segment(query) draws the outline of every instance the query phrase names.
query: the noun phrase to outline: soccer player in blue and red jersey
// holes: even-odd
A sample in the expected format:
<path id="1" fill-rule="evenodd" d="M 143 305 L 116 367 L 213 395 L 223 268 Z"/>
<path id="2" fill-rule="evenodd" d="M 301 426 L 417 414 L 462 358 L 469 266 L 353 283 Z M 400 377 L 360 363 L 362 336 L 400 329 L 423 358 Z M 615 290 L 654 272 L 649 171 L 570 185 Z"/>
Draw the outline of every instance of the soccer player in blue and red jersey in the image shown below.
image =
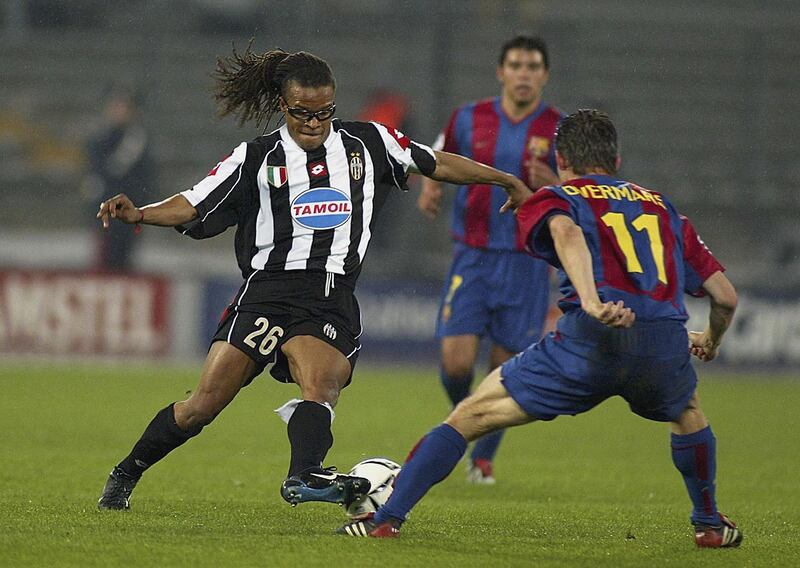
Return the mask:
<path id="1" fill-rule="evenodd" d="M 715 497 L 716 452 L 715 438 L 696 396 L 696 374 L 690 362 L 690 353 L 705 362 L 715 358 L 738 301 L 735 290 L 686 217 L 681 216 L 665 196 L 616 177 L 618 162 L 616 129 L 605 113 L 582 109 L 561 121 L 556 141 L 560 185 L 541 188 L 518 209 L 520 236 L 528 250 L 560 270 L 562 297 L 559 304 L 564 313 L 556 330 L 487 376 L 475 393 L 457 406 L 444 423 L 427 434 L 410 454 L 389 500 L 372 518 L 353 521 L 337 531 L 350 536 L 395 537 L 408 512 L 433 485 L 446 477 L 461 458 L 469 441 L 501 428 L 585 412 L 612 396 L 623 396 L 634 413 L 651 420 L 671 423 L 671 459 L 683 478 L 693 506 L 691 517 L 697 546 L 714 548 L 739 546 L 743 533 L 717 509 Z M 710 318 L 704 332 L 687 332 L 683 293 L 710 298 Z M 512 193 L 504 208 L 516 208 L 526 196 Z"/>
<path id="2" fill-rule="evenodd" d="M 499 214 L 507 196 L 501 187 L 486 185 L 464 185 L 457 188 L 452 218 L 452 235 L 455 241 L 455 256 L 443 289 L 436 334 L 441 340 L 441 381 L 454 407 L 469 394 L 481 337 L 491 339 L 490 369 L 494 369 L 541 337 L 549 304 L 548 266 L 545 262 L 525 254 L 518 238 L 515 216 Z M 520 36 L 507 41 L 501 48 L 496 75 L 503 88 L 500 96 L 464 105 L 455 111 L 434 145 L 436 149 L 459 154 L 518 176 L 534 189 L 557 182 L 555 156 L 552 141 L 561 112 L 542 101 L 542 92 L 549 78 L 549 62 L 546 44 L 539 38 Z M 476 483 L 494 484 L 492 463 L 502 436 L 502 430 L 478 440 L 471 453 L 467 480 Z M 431 219 L 438 214 L 442 195 L 442 183 L 424 178 L 418 206 Z"/>

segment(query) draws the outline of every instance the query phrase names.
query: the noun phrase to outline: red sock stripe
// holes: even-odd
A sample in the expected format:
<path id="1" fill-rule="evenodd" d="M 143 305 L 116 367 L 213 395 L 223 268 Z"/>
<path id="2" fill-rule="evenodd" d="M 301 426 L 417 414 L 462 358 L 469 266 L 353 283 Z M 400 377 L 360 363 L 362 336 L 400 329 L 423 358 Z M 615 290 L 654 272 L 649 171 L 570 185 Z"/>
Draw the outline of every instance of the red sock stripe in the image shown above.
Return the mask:
<path id="1" fill-rule="evenodd" d="M 695 461 L 695 465 L 698 478 L 703 481 L 709 482 L 708 475 L 708 446 L 705 442 L 694 446 Z M 714 509 L 711 498 L 710 492 L 706 488 L 702 493 L 705 512 L 708 514 L 714 514 Z"/>
<path id="2" fill-rule="evenodd" d="M 415 454 L 417 450 L 422 443 L 427 437 L 427 434 L 421 438 L 410 451 L 405 460 L 405 462 L 407 462 L 411 460 Z"/>
<path id="3" fill-rule="evenodd" d="M 707 444 L 703 443 L 694 446 L 695 456 L 695 465 L 698 478 L 704 481 L 708 479 L 708 451 Z"/>

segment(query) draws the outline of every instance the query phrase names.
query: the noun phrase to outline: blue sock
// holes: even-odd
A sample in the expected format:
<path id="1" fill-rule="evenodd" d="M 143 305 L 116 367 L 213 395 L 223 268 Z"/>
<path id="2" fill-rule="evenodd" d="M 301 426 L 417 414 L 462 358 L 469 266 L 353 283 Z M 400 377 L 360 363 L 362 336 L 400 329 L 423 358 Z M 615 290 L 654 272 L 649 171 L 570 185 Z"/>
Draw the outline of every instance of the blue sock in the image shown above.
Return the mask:
<path id="1" fill-rule="evenodd" d="M 426 435 L 411 452 L 398 477 L 393 491 L 387 503 L 379 509 L 374 518 L 375 523 L 381 524 L 392 519 L 404 521 L 409 511 L 428 491 L 433 486 L 448 476 L 466 451 L 467 442 L 459 432 L 447 424 L 441 424 Z"/>
<path id="2" fill-rule="evenodd" d="M 473 378 L 471 373 L 463 377 L 453 377 L 445 373 L 444 369 L 440 367 L 440 380 L 453 406 L 454 407 L 468 396 Z"/>
<path id="3" fill-rule="evenodd" d="M 485 435 L 476 442 L 471 452 L 470 457 L 472 460 L 481 459 L 492 461 L 493 460 L 503 436 L 505 430 L 499 430 Z"/>
<path id="4" fill-rule="evenodd" d="M 675 465 L 682 475 L 691 500 L 693 504 L 693 511 L 691 517 L 692 522 L 716 525 L 720 522 L 715 499 L 716 451 L 716 441 L 710 426 L 690 435 L 679 435 L 672 433 L 671 438 L 672 458 Z"/>

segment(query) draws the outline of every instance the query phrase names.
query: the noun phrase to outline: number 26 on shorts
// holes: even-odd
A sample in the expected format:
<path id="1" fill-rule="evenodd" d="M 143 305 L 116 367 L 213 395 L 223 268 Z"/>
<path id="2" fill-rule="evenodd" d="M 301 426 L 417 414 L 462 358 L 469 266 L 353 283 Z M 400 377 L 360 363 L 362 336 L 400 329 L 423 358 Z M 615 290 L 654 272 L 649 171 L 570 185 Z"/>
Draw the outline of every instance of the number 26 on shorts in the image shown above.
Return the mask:
<path id="1" fill-rule="evenodd" d="M 284 329 L 278 326 L 269 327 L 269 322 L 267 318 L 263 317 L 259 317 L 254 321 L 257 329 L 245 337 L 244 343 L 252 348 L 257 348 L 261 355 L 268 355 L 274 350 L 278 343 L 280 338 L 284 335 Z M 265 335 L 259 345 L 256 342 L 261 335 Z"/>

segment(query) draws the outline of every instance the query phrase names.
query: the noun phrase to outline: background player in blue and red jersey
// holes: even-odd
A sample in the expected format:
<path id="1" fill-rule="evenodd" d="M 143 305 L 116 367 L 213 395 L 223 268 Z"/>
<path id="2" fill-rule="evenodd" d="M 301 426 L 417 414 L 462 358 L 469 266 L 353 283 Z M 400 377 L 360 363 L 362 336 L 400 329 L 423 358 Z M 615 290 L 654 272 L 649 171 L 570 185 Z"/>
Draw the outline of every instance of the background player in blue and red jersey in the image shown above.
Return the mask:
<path id="1" fill-rule="evenodd" d="M 517 237 L 517 224 L 514 216 L 499 214 L 507 196 L 501 187 L 486 185 L 464 185 L 457 188 L 452 219 L 452 234 L 455 241 L 455 255 L 444 286 L 437 325 L 437 337 L 441 339 L 441 381 L 454 407 L 469 394 L 481 337 L 491 338 L 490 369 L 495 368 L 541 337 L 549 303 L 548 265 L 525 254 Z M 542 92 L 549 78 L 549 62 L 546 44 L 539 38 L 519 36 L 506 42 L 501 48 L 496 75 L 503 88 L 500 96 L 464 105 L 455 111 L 434 145 L 436 149 L 459 154 L 518 176 L 533 189 L 557 182 L 555 156 L 552 141 L 561 112 L 542 102 Z M 468 467 L 468 480 L 477 483 L 494 483 L 492 463 L 503 432 L 499 431 L 478 441 L 473 449 Z M 422 212 L 432 218 L 439 213 L 443 184 L 424 178 L 418 205 Z"/>
<path id="2" fill-rule="evenodd" d="M 705 362 L 714 358 L 735 311 L 737 295 L 719 263 L 700 240 L 688 219 L 682 216 L 664 196 L 616 177 L 618 162 L 616 130 L 606 114 L 584 109 L 563 119 L 556 140 L 560 185 L 540 189 L 517 210 L 521 237 L 528 250 L 560 269 L 563 315 L 556 330 L 489 375 L 474 394 L 458 405 L 445 422 L 423 438 L 409 456 L 389 501 L 370 519 L 355 521 L 338 530 L 350 536 L 395 537 L 410 510 L 433 485 L 446 477 L 465 453 L 467 442 L 500 428 L 585 412 L 611 396 L 623 396 L 633 412 L 647 419 L 671 423 L 672 458 L 684 481 L 693 505 L 692 518 L 697 546 L 713 548 L 739 546 L 743 536 L 737 527 L 717 510 L 715 499 L 716 452 L 714 435 L 696 397 L 696 376 L 690 361 L 690 352 Z M 683 293 L 710 296 L 709 323 L 704 331 L 687 333 Z M 504 208 L 517 206 L 525 196 L 513 193 Z"/>

